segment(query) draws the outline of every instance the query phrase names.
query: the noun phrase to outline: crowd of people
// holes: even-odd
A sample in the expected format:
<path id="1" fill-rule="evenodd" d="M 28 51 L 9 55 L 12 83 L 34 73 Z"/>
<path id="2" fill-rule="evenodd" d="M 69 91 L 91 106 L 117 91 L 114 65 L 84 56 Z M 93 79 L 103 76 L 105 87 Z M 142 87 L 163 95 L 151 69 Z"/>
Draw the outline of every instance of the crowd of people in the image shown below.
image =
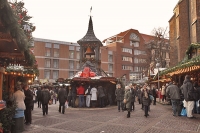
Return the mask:
<path id="1" fill-rule="evenodd" d="M 196 118 L 193 114 L 195 113 L 200 114 L 200 86 L 199 86 L 197 81 L 192 81 L 190 76 L 188 75 L 186 75 L 182 85 L 180 86 L 175 82 L 171 82 L 167 85 L 166 86 L 166 97 L 171 100 L 171 103 L 173 111 L 173 116 L 181 116 L 182 114 L 181 115 L 182 110 L 186 109 L 186 115 L 187 117 L 193 119 L 191 118 Z"/>
<path id="2" fill-rule="evenodd" d="M 156 91 L 156 86 L 154 85 L 150 87 L 146 82 L 143 86 L 141 86 L 133 85 L 132 83 L 130 84 L 124 88 L 123 88 L 121 84 L 118 84 L 117 83 L 115 92 L 117 103 L 118 108 L 117 108 L 119 112 L 122 111 L 127 110 L 128 114 L 127 113 L 127 118 L 130 118 L 130 113 L 135 110 L 135 103 L 137 99 L 139 105 L 140 103 L 141 105 L 141 109 L 144 110 L 144 115 L 145 117 L 149 116 L 150 106 L 152 102 L 154 106 L 155 104 L 156 106 L 156 99 L 157 95 Z M 150 97 L 151 95 L 153 98 L 152 100 Z"/>
<path id="3" fill-rule="evenodd" d="M 157 92 L 160 91 L 162 95 L 162 103 L 169 101 L 172 106 L 173 116 L 181 116 L 182 109 L 186 109 L 187 117 L 190 118 L 195 118 L 193 114 L 196 113 L 200 114 L 200 87 L 197 82 L 192 82 L 190 76 L 186 75 L 182 85 L 178 86 L 175 82 L 172 81 L 162 86 L 160 90 L 157 87 L 155 84 L 149 84 L 145 83 L 142 87 L 134 84 L 130 84 L 123 87 L 122 84 L 116 84 L 111 90 L 111 86 L 107 86 L 97 85 L 93 84 L 87 85 L 83 83 L 75 84 L 71 84 L 67 86 L 52 87 L 44 85 L 36 88 L 31 88 L 26 84 L 22 85 L 18 82 L 15 87 L 15 91 L 11 97 L 17 104 L 16 113 L 13 118 L 15 125 L 12 131 L 23 130 L 23 124 L 30 125 L 32 122 L 31 112 L 34 108 L 34 103 L 37 103 L 38 108 L 42 108 L 43 116 L 48 115 L 48 106 L 52 104 L 56 104 L 58 100 L 59 102 L 58 112 L 65 114 L 66 103 L 68 107 L 81 107 L 79 108 L 86 107 L 88 108 L 93 107 L 98 107 L 103 108 L 103 107 L 112 105 L 116 102 L 118 112 L 122 112 L 127 111 L 126 117 L 130 119 L 131 112 L 135 110 L 135 102 L 138 102 L 138 104 L 141 104 L 141 108 L 144 112 L 144 116 L 149 117 L 150 107 L 151 104 L 156 105 L 156 99 L 158 96 Z"/>

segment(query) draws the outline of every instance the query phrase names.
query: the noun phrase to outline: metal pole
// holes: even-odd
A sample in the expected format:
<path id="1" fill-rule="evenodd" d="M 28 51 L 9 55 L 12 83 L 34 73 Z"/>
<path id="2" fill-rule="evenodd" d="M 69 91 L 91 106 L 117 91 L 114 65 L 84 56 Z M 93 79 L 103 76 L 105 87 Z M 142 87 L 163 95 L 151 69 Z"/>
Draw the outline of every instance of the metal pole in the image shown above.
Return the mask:
<path id="1" fill-rule="evenodd" d="M 159 77 L 159 66 L 158 69 L 158 90 L 160 90 Z"/>
<path id="2" fill-rule="evenodd" d="M 158 91 L 160 91 L 160 87 L 159 80 L 159 65 L 158 67 Z M 159 95 L 159 103 L 160 101 L 160 93 Z"/>

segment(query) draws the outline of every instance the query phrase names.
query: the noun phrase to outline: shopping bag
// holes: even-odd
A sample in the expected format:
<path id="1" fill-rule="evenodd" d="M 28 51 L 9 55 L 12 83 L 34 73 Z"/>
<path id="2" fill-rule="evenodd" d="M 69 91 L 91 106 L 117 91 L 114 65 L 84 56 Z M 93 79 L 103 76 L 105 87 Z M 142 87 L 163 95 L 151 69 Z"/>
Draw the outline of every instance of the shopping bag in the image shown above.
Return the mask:
<path id="1" fill-rule="evenodd" d="M 153 99 L 155 98 L 151 95 L 149 95 L 151 101 L 155 100 Z"/>
<path id="2" fill-rule="evenodd" d="M 49 103 L 47 104 L 52 105 L 52 100 L 49 100 Z"/>
<path id="3" fill-rule="evenodd" d="M 182 116 L 187 116 L 187 113 L 186 108 L 182 108 L 181 115 Z"/>
<path id="4" fill-rule="evenodd" d="M 69 106 L 68 107 L 68 102 L 66 101 L 65 103 L 65 107 L 68 108 Z"/>

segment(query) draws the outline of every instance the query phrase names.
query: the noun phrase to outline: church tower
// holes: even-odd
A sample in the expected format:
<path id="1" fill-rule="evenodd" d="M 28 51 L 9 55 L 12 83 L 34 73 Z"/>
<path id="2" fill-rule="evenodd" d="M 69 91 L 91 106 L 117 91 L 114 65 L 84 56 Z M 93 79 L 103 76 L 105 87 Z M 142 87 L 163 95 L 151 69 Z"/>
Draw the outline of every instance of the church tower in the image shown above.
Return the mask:
<path id="1" fill-rule="evenodd" d="M 80 45 L 80 69 L 84 69 L 84 67 L 88 67 L 99 76 L 103 76 L 102 75 L 100 71 L 101 71 L 100 65 L 101 67 L 100 54 L 100 47 L 104 46 L 103 45 L 101 41 L 97 38 L 96 37 L 93 30 L 93 26 L 92 17 L 90 16 L 88 28 L 88 30 L 85 36 L 81 39 L 76 42 Z"/>

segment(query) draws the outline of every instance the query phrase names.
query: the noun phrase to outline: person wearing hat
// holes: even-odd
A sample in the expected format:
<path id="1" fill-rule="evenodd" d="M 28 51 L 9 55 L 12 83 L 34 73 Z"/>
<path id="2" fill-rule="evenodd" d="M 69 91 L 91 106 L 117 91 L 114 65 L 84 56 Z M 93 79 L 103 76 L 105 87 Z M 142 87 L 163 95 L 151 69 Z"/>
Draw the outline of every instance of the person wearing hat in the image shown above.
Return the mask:
<path id="1" fill-rule="evenodd" d="M 181 87 L 182 93 L 183 91 L 184 99 L 184 106 L 186 107 L 187 115 L 188 118 L 195 118 L 192 113 L 194 106 L 194 99 L 188 95 L 189 93 L 194 91 L 193 85 L 191 81 L 191 79 L 189 75 L 186 75 L 182 86 Z"/>

